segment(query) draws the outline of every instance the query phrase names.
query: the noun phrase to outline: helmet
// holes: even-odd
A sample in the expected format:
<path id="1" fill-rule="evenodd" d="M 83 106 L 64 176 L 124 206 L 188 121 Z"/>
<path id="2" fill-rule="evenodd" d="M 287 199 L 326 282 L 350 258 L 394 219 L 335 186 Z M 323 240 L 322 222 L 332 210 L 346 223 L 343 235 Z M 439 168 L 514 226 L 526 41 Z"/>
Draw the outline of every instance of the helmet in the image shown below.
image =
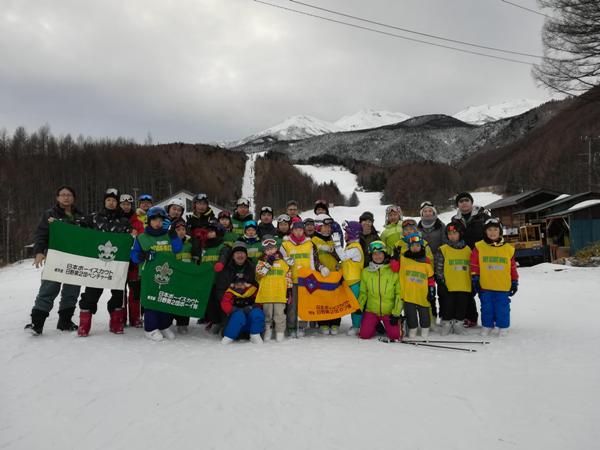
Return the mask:
<path id="1" fill-rule="evenodd" d="M 204 193 L 199 193 L 195 195 L 193 199 L 193 203 L 199 202 L 202 201 L 206 201 L 208 204 L 208 196 Z"/>
<path id="2" fill-rule="evenodd" d="M 121 194 L 119 199 L 119 203 L 122 203 L 127 202 L 133 204 L 133 197 L 129 194 Z"/>
<path id="3" fill-rule="evenodd" d="M 421 233 L 415 232 L 417 233 L 411 233 L 406 236 L 403 237 L 404 242 L 408 244 L 410 246 L 415 243 L 420 244 L 422 247 L 424 243 Z"/>
<path id="4" fill-rule="evenodd" d="M 486 230 L 489 228 L 494 227 L 498 227 L 500 230 L 500 234 L 502 237 L 503 231 L 503 226 L 499 218 L 495 217 L 494 217 L 487 219 L 484 223 L 484 230 Z"/>
<path id="5" fill-rule="evenodd" d="M 147 217 L 148 221 L 154 218 L 155 218 L 159 217 L 163 219 L 167 219 L 169 217 L 168 216 L 164 208 L 159 206 L 154 206 L 149 209 L 147 213 Z"/>
<path id="6" fill-rule="evenodd" d="M 218 213 L 218 219 L 225 218 L 223 217 L 231 219 L 231 212 L 227 210 L 223 210 Z"/>
<path id="7" fill-rule="evenodd" d="M 143 194 L 138 197 L 138 202 L 147 201 L 153 202 L 153 198 L 152 195 L 148 194 Z"/>
<path id="8" fill-rule="evenodd" d="M 256 221 L 252 220 L 247 220 L 249 221 L 244 222 L 244 230 L 245 230 L 249 228 L 253 228 L 257 229 L 257 225 Z"/>
<path id="9" fill-rule="evenodd" d="M 386 253 L 388 251 L 384 242 L 379 240 L 378 240 L 370 242 L 368 250 L 369 250 L 369 254 L 373 254 L 375 252 L 382 252 Z"/>
<path id="10" fill-rule="evenodd" d="M 166 206 L 166 210 L 168 211 L 171 206 L 177 206 L 181 207 L 184 212 L 185 210 L 185 205 L 184 201 L 180 198 L 173 198 Z"/>

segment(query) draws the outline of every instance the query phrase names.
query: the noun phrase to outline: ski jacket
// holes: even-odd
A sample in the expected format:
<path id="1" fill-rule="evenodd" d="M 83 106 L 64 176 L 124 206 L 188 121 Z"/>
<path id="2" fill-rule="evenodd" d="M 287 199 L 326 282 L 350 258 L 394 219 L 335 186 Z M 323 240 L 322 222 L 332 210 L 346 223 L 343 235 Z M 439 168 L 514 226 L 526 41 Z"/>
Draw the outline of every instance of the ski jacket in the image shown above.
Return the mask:
<path id="1" fill-rule="evenodd" d="M 391 315 L 400 316 L 402 305 L 400 294 L 400 285 L 398 275 L 392 271 L 388 264 L 377 265 L 373 264 L 368 267 L 363 269 L 361 274 L 359 298 L 358 299 L 361 310 L 373 313 L 379 316 Z"/>
<path id="2" fill-rule="evenodd" d="M 514 259 L 515 248 L 502 239 L 498 242 L 488 243 L 482 240 L 476 243 L 471 255 L 470 262 L 472 275 L 478 275 L 480 278 L 480 285 L 482 290 L 500 291 L 510 291 L 512 281 L 518 281 L 518 275 L 515 258 Z"/>
<path id="3" fill-rule="evenodd" d="M 76 207 L 72 207 L 71 214 L 67 214 L 63 208 L 58 203 L 54 207 L 47 210 L 43 213 L 34 236 L 34 245 L 33 249 L 34 255 L 41 253 L 45 254 L 48 248 L 49 234 L 49 224 L 48 219 L 51 218 L 67 223 L 76 225 L 80 225 L 84 218 L 81 212 Z"/>
<path id="4" fill-rule="evenodd" d="M 269 263 L 264 256 L 259 261 L 256 267 L 256 275 L 259 285 L 258 293 L 256 299 L 256 303 L 287 303 L 287 290 L 291 285 L 291 274 L 290 267 L 279 254 L 275 260 Z"/>
<path id="5" fill-rule="evenodd" d="M 385 244 L 387 248 L 390 252 L 399 240 L 401 239 L 403 235 L 402 230 L 402 226 L 401 222 L 393 224 L 387 224 L 381 234 L 380 238 Z"/>
<path id="6" fill-rule="evenodd" d="M 423 221 L 421 219 L 417 226 L 418 231 L 422 234 L 423 238 L 427 241 L 432 253 L 434 257 L 437 252 L 438 248 L 445 243 L 446 243 L 447 239 L 445 231 L 445 225 L 438 217 L 431 226 L 427 227 L 423 225 Z"/>
<path id="7" fill-rule="evenodd" d="M 262 222 L 258 224 L 258 228 L 257 233 L 261 240 L 266 235 L 270 235 L 275 237 L 277 230 L 275 226 L 271 223 L 262 223 Z"/>
<path id="8" fill-rule="evenodd" d="M 256 285 L 255 270 L 255 265 L 248 259 L 241 265 L 237 265 L 231 256 L 229 260 L 222 271 L 217 276 L 215 283 L 215 295 L 217 299 L 221 299 L 226 291 L 234 281 L 237 273 L 243 273 L 245 279 L 250 280 Z"/>
<path id="9" fill-rule="evenodd" d="M 438 250 L 435 257 L 435 276 L 438 281 L 445 284 L 448 291 L 453 292 L 471 292 L 471 283 L 470 264 L 471 250 L 463 240 L 456 243 L 449 242 L 441 246 Z"/>
<path id="10" fill-rule="evenodd" d="M 342 261 L 341 266 L 344 279 L 350 286 L 360 281 L 362 272 L 364 265 L 364 254 L 359 241 L 353 241 L 355 242 L 348 243 L 345 250 L 338 249 L 338 255 Z"/>
<path id="11" fill-rule="evenodd" d="M 104 208 L 100 211 L 92 214 L 85 218 L 82 224 L 85 227 L 105 232 L 129 233 L 133 230 L 131 223 L 124 215 L 123 211 L 119 208 L 111 210 Z"/>
<path id="12" fill-rule="evenodd" d="M 221 308 L 224 313 L 228 315 L 232 313 L 236 309 L 243 309 L 254 306 L 257 289 L 253 284 L 242 293 L 240 293 L 230 288 L 225 291 L 221 300 Z"/>
<path id="13" fill-rule="evenodd" d="M 475 247 L 475 243 L 483 239 L 484 235 L 484 230 L 483 228 L 485 221 L 491 217 L 481 206 L 474 206 L 470 215 L 463 215 L 459 210 L 456 215 L 452 217 L 451 221 L 461 222 L 465 226 L 465 231 L 463 235 L 463 238 L 467 245 L 472 249 Z"/>

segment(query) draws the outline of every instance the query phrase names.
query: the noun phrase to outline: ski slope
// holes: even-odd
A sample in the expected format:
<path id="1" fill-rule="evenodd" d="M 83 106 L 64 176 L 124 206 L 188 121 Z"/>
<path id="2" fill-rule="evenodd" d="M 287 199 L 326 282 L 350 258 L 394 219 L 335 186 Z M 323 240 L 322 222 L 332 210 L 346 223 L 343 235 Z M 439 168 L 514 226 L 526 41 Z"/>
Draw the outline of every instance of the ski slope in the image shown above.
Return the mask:
<path id="1" fill-rule="evenodd" d="M 360 340 L 346 336 L 315 336 L 256 346 L 244 341 L 225 347 L 194 324 L 190 335 L 158 344 L 144 339 L 142 330 L 127 328 L 124 335 L 109 335 L 105 296 L 100 302 L 89 338 L 78 338 L 75 333 L 60 333 L 54 329 L 58 315 L 53 310 L 42 337 L 29 336 L 23 329 L 39 285 L 40 271 L 31 266 L 31 260 L 0 270 L 0 362 L 0 449 L 45 449 L 236 449 L 434 449 L 594 449 L 600 440 L 597 422 L 600 371 L 597 293 L 600 289 L 600 269 L 544 265 L 521 269 L 521 285 L 512 305 L 512 328 L 508 338 L 491 337 L 489 346 L 478 346 L 476 354 Z M 349 320 L 343 319 L 344 332 Z"/>

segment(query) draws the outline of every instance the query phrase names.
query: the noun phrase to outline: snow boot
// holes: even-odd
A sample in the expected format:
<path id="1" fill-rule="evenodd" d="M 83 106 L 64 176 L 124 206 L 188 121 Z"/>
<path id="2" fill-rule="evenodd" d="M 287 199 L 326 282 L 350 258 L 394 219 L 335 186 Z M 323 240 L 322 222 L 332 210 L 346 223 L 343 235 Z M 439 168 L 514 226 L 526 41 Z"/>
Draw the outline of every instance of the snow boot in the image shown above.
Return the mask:
<path id="1" fill-rule="evenodd" d="M 128 309 L 129 317 L 129 322 L 130 326 L 137 328 L 141 328 L 143 325 L 141 318 L 140 309 L 140 301 L 135 299 L 129 298 L 129 305 Z"/>
<path id="2" fill-rule="evenodd" d="M 72 318 L 75 310 L 75 308 L 70 308 L 64 309 L 58 312 L 59 318 L 57 324 L 57 329 L 61 331 L 68 331 L 70 332 L 78 330 L 78 325 L 72 322 Z"/>
<path id="3" fill-rule="evenodd" d="M 452 329 L 454 334 L 457 335 L 462 335 L 467 334 L 467 333 L 463 325 L 462 321 L 457 320 L 453 320 L 452 323 Z"/>
<path id="4" fill-rule="evenodd" d="M 151 340 L 155 342 L 159 342 L 163 340 L 164 339 L 162 333 L 157 329 L 156 329 L 149 332 L 145 332 L 146 337 Z"/>
<path id="5" fill-rule="evenodd" d="M 339 327 L 336 325 L 332 325 L 330 328 L 330 334 L 333 335 L 337 335 L 339 331 Z"/>
<path id="6" fill-rule="evenodd" d="M 87 310 L 80 310 L 80 317 L 78 331 L 78 336 L 83 337 L 88 337 L 91 327 L 92 315 L 91 311 Z"/>
<path id="7" fill-rule="evenodd" d="M 173 340 L 176 339 L 175 333 L 169 327 L 159 331 L 162 333 L 163 337 L 169 340 Z"/>
<path id="8" fill-rule="evenodd" d="M 284 332 L 276 332 L 275 335 L 276 342 L 279 342 L 277 343 L 284 341 Z"/>
<path id="9" fill-rule="evenodd" d="M 347 335 L 350 336 L 356 336 L 358 334 L 359 330 L 360 329 L 352 327 L 347 331 Z"/>
<path id="10" fill-rule="evenodd" d="M 264 341 L 268 341 L 271 340 L 272 336 L 272 328 L 270 327 L 266 327 L 264 333 L 263 339 Z"/>
<path id="11" fill-rule="evenodd" d="M 260 334 L 251 334 L 250 337 L 250 342 L 254 344 L 263 344 L 263 339 L 262 339 Z"/>
<path id="12" fill-rule="evenodd" d="M 483 327 L 482 327 L 480 335 L 484 337 L 488 337 L 491 335 L 492 329 L 493 328 Z"/>
<path id="13" fill-rule="evenodd" d="M 228 345 L 234 342 L 234 340 L 226 336 L 224 336 L 221 341 L 221 344 L 224 345 Z"/>
<path id="14" fill-rule="evenodd" d="M 509 329 L 507 328 L 499 328 L 498 331 L 498 336 L 500 337 L 504 337 L 508 336 Z"/>
<path id="15" fill-rule="evenodd" d="M 421 328 L 421 338 L 425 339 L 424 340 L 428 339 L 430 331 L 430 328 Z"/>
<path id="16" fill-rule="evenodd" d="M 329 335 L 330 331 L 330 327 L 325 325 L 323 325 L 319 327 L 320 333 L 323 335 Z"/>
<path id="17" fill-rule="evenodd" d="M 189 333 L 189 329 L 187 325 L 178 325 L 177 328 L 177 332 L 180 334 L 185 335 Z"/>
<path id="18" fill-rule="evenodd" d="M 452 330 L 453 322 L 454 321 L 446 320 L 442 320 L 440 326 L 441 324 L 441 336 L 445 336 L 449 335 Z"/>
<path id="19" fill-rule="evenodd" d="M 29 331 L 33 336 L 38 336 L 42 334 L 45 321 L 49 314 L 50 313 L 37 309 L 32 309 L 31 316 L 31 322 L 25 326 L 25 330 Z"/>
<path id="20" fill-rule="evenodd" d="M 116 334 L 124 334 L 124 310 L 120 308 L 110 311 L 109 332 Z"/>
<path id="21" fill-rule="evenodd" d="M 408 334 L 408 339 L 415 339 L 417 338 L 417 334 L 418 328 L 416 328 L 410 329 L 409 327 Z"/>

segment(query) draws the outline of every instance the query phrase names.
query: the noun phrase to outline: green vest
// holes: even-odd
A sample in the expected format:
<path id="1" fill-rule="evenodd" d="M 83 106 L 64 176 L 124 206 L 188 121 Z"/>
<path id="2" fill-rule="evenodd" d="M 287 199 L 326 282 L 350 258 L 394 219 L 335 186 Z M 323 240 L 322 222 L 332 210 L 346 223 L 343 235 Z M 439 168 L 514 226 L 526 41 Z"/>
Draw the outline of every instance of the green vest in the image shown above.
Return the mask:
<path id="1" fill-rule="evenodd" d="M 239 233 L 237 233 L 233 231 L 229 232 L 225 232 L 223 239 L 224 244 L 229 245 L 227 246 L 233 247 L 234 242 L 236 242 L 240 237 Z"/>
<path id="2" fill-rule="evenodd" d="M 220 244 L 213 247 L 207 247 L 202 250 L 201 263 L 200 265 L 210 265 L 210 267 L 214 267 L 219 260 L 221 250 L 225 244 Z"/>
<path id="3" fill-rule="evenodd" d="M 137 236 L 138 241 L 141 247 L 145 251 L 149 251 L 151 250 L 155 252 L 172 252 L 171 239 L 167 233 L 159 236 L 152 236 L 148 234 L 144 233 Z"/>
<path id="4" fill-rule="evenodd" d="M 180 253 L 176 254 L 176 258 L 178 261 L 187 262 L 191 262 L 192 260 L 192 248 L 191 239 L 186 239 L 186 241 L 184 242 L 182 251 Z"/>

